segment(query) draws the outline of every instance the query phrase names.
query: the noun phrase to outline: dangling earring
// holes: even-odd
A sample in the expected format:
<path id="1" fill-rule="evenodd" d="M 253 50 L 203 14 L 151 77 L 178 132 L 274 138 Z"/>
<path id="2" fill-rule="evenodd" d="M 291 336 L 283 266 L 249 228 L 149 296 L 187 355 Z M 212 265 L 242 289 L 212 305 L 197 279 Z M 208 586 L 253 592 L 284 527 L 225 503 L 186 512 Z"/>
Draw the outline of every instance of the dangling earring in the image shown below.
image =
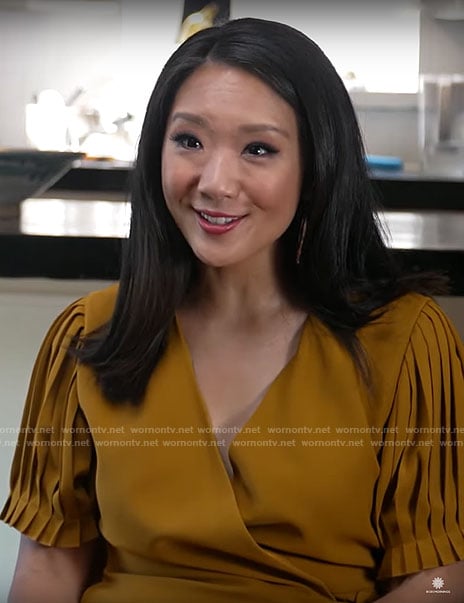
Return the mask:
<path id="1" fill-rule="evenodd" d="M 298 265 L 300 264 L 302 249 L 303 247 L 306 234 L 307 226 L 307 220 L 305 216 L 302 221 L 300 225 L 299 235 L 298 236 L 298 243 L 296 257 L 296 264 Z"/>

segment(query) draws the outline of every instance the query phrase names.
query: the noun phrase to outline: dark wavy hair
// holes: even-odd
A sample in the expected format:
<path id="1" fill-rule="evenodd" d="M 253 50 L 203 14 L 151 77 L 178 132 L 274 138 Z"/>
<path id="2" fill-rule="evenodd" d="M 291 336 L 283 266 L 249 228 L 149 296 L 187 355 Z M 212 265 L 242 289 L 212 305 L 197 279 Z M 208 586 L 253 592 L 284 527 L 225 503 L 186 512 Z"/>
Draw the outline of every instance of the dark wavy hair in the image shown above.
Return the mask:
<path id="1" fill-rule="evenodd" d="M 364 377 L 368 381 L 368 362 L 356 335 L 357 330 L 374 319 L 388 302 L 410 291 L 429 293 L 440 292 L 433 277 L 404 274 L 386 245 L 376 216 L 377 202 L 366 168 L 362 138 L 350 97 L 331 63 L 318 46 L 301 32 L 286 25 L 261 19 L 243 18 L 199 32 L 182 44 L 169 59 L 161 73 L 149 101 L 139 143 L 137 158 L 132 176 L 131 194 L 132 212 L 130 235 L 124 250 L 119 289 L 113 315 L 106 325 L 74 344 L 74 352 L 81 362 L 92 367 L 104 394 L 112 401 L 138 403 L 142 400 L 149 378 L 166 348 L 168 332 L 176 311 L 194 288 L 198 275 L 198 261 L 168 211 L 162 190 L 161 173 L 161 153 L 168 117 L 178 89 L 196 69 L 207 62 L 224 64 L 246 70 L 267 84 L 293 108 L 297 116 L 304 166 L 304 175 L 300 200 L 294 219 L 280 240 L 280 275 L 284 289 L 292 303 L 317 316 L 347 348 Z M 306 219 L 307 228 L 299 264 L 295 260 L 301 223 Z"/>

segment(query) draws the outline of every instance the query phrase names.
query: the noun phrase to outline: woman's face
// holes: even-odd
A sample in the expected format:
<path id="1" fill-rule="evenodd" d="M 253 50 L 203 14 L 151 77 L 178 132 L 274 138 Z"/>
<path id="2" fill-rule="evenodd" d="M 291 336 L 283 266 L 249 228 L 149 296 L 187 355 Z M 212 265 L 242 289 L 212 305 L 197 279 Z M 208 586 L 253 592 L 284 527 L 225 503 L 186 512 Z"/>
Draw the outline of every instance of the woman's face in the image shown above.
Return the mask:
<path id="1" fill-rule="evenodd" d="M 162 155 L 162 184 L 167 205 L 177 225 L 200 261 L 209 266 L 222 267 L 235 265 L 272 254 L 277 240 L 286 230 L 293 218 L 299 201 L 302 177 L 301 157 L 296 116 L 291 106 L 261 80 L 243 70 L 225 65 L 210 63 L 200 67 L 183 83 L 176 97 L 168 120 Z"/>

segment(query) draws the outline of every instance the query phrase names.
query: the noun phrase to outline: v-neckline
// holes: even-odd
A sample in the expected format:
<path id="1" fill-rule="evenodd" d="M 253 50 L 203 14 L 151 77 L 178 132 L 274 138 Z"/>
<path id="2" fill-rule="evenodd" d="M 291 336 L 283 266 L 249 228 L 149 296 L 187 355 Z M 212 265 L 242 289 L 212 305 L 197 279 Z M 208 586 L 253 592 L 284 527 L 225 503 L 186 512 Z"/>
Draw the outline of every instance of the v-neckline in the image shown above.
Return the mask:
<path id="1" fill-rule="evenodd" d="M 288 361 L 280 370 L 265 389 L 258 404 L 254 406 L 252 413 L 248 416 L 247 420 L 237 429 L 229 443 L 229 445 L 222 456 L 217 445 L 212 447 L 216 449 L 216 453 L 221 462 L 222 466 L 231 481 L 235 478 L 230 456 L 231 449 L 235 441 L 248 430 L 245 428 L 252 428 L 257 419 L 266 409 L 267 404 L 278 384 L 291 369 L 296 362 L 301 353 L 303 343 L 310 318 L 308 315 L 303 322 L 299 332 L 298 341 L 294 353 Z M 222 427 L 235 427 L 233 426 L 214 426 L 212 422 L 210 413 L 206 402 L 199 386 L 190 349 L 181 327 L 179 319 L 176 312 L 174 319 L 174 323 L 181 347 L 182 355 L 188 370 L 190 380 L 203 417 L 204 425 L 207 429 L 207 435 L 211 436 L 217 444 L 218 438 L 218 430 Z"/>

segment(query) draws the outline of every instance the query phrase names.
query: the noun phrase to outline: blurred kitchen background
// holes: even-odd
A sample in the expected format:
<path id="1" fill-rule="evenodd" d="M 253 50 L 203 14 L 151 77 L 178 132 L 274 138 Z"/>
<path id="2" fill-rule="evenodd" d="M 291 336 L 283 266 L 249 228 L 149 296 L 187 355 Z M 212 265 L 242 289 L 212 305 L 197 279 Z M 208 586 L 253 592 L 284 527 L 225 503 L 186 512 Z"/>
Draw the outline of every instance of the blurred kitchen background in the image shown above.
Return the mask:
<path id="1" fill-rule="evenodd" d="M 4 165 L 11 184 L 0 185 L 0 506 L 7 495 L 9 468 L 32 364 L 49 323 L 68 302 L 117 278 L 121 241 L 127 233 L 130 212 L 126 201 L 126 184 L 148 98 L 164 62 L 178 45 L 186 3 L 180 0 L 0 0 L 0 168 Z M 439 300 L 464 336 L 464 97 L 464 0 L 333 0 L 230 0 L 230 18 L 253 16 L 281 21 L 302 30 L 324 49 L 350 91 L 372 162 L 372 177 L 386 202 L 385 216 L 393 247 L 412 268 L 440 269 L 452 274 L 453 293 Z M 23 195 L 18 169 L 35 165 L 36 154 L 18 164 L 10 151 L 15 150 L 53 150 L 84 153 L 41 188 Z M 18 535 L 0 524 L 0 602 L 5 601 L 16 555 Z M 440 153 L 445 162 L 425 164 L 424 143 Z M 432 121 L 426 128 L 422 118 L 426 113 Z M 21 192 L 14 198 L 13 185 Z"/>
<path id="2" fill-rule="evenodd" d="M 47 146 L 46 135 L 37 130 L 47 124 L 51 146 L 55 146 L 63 121 L 69 121 L 71 132 L 60 140 L 68 149 L 131 160 L 149 94 L 165 61 L 176 47 L 184 3 L 180 0 L 161 2 L 140 0 L 0 0 L 0 147 Z M 420 74 L 464 74 L 464 2 L 457 0 L 388 0 L 356 0 L 352 2 L 312 0 L 230 0 L 230 17 L 253 16 L 278 20 L 301 29 L 322 47 L 350 88 L 369 153 L 395 155 L 407 163 L 419 162 L 418 95 Z M 52 124 L 47 122 L 47 115 L 53 115 Z"/>

